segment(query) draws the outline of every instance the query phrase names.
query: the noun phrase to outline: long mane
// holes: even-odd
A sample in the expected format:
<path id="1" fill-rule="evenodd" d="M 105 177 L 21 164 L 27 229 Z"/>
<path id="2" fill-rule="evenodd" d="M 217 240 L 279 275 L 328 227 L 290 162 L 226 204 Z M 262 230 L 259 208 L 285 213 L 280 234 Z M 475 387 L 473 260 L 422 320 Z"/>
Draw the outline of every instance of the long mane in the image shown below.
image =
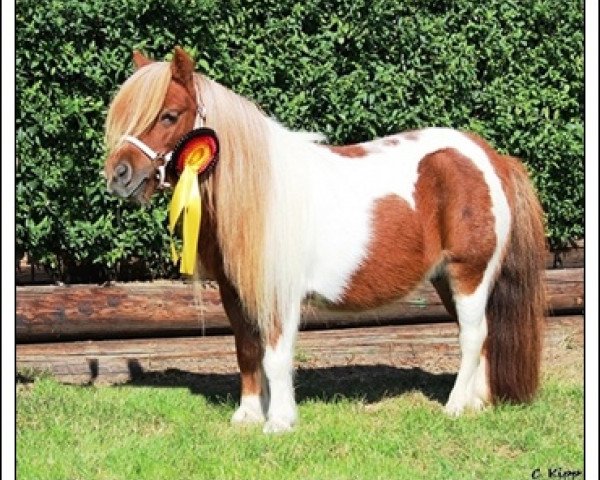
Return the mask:
<path id="1" fill-rule="evenodd" d="M 158 115 L 163 104 L 171 78 L 170 64 L 166 62 L 155 62 L 135 71 L 123 84 L 111 102 L 107 115 L 105 126 L 105 142 L 110 153 L 121 143 L 121 139 L 126 135 L 138 136 L 150 127 Z"/>
<path id="2" fill-rule="evenodd" d="M 212 203 L 217 223 L 217 234 L 224 261 L 225 272 L 235 285 L 247 312 L 256 322 L 260 333 L 267 339 L 281 330 L 286 316 L 300 314 L 292 309 L 298 308 L 305 294 L 305 279 L 303 274 L 308 260 L 307 248 L 314 233 L 311 224 L 313 206 L 307 194 L 308 179 L 312 176 L 310 163 L 300 160 L 320 155 L 313 143 L 324 140 L 320 134 L 290 131 L 265 115 L 256 105 L 213 81 L 196 73 L 200 94 L 207 111 L 207 125 L 216 131 L 220 141 L 220 159 L 214 174 L 203 184 Z"/>
<path id="3" fill-rule="evenodd" d="M 195 77 L 201 97 L 207 112 L 206 125 L 217 132 L 220 146 L 219 163 L 213 174 L 203 184 L 209 203 L 209 207 L 215 214 L 218 240 L 223 257 L 225 273 L 236 287 L 247 313 L 258 322 L 261 332 L 268 330 L 273 318 L 273 289 L 265 284 L 267 266 L 265 257 L 268 198 L 272 183 L 267 118 L 254 104 L 204 76 L 196 73 Z"/>
<path id="4" fill-rule="evenodd" d="M 305 239 L 311 232 L 308 224 L 310 206 L 303 195 L 308 173 L 303 162 L 296 161 L 302 156 L 302 150 L 314 148 L 312 143 L 322 138 L 315 135 L 291 132 L 267 117 L 256 105 L 197 72 L 194 78 L 207 113 L 206 124 L 218 134 L 220 147 L 219 162 L 213 173 L 201 185 L 208 209 L 216 223 L 216 236 L 223 258 L 225 274 L 235 286 L 246 311 L 265 338 L 282 327 L 283 318 L 303 297 L 301 271 L 306 262 Z M 124 135 L 139 135 L 151 127 L 162 107 L 171 77 L 171 68 L 169 62 L 154 62 L 136 71 L 123 85 L 110 105 L 106 123 L 106 142 L 109 150 L 116 148 Z"/>
<path id="5" fill-rule="evenodd" d="M 204 76 L 197 74 L 195 78 L 207 113 L 207 125 L 216 131 L 220 141 L 220 160 L 214 173 L 203 185 L 216 219 L 218 240 L 223 256 L 225 273 L 234 284 L 249 316 L 256 322 L 259 332 L 267 339 L 281 331 L 286 315 L 294 315 L 305 293 L 305 279 L 302 273 L 306 266 L 309 240 L 313 232 L 310 222 L 313 206 L 307 197 L 307 181 L 311 174 L 309 164 L 298 160 L 319 155 L 313 144 L 324 139 L 320 134 L 289 131 L 265 115 L 256 105 Z"/>

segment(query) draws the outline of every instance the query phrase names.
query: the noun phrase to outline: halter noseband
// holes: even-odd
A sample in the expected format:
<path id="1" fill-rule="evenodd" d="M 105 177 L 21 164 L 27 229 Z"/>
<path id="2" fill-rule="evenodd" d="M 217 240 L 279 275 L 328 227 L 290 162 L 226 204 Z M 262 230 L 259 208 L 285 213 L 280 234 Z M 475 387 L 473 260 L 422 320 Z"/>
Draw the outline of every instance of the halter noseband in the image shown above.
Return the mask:
<path id="1" fill-rule="evenodd" d="M 124 135 L 123 140 L 132 144 L 142 151 L 152 162 L 154 164 L 156 171 L 156 177 L 159 182 L 157 186 L 158 189 L 164 189 L 171 186 L 166 180 L 166 168 L 170 161 L 173 153 L 173 150 L 164 154 L 157 152 L 136 137 L 131 135 Z M 203 127 L 206 116 L 206 109 L 201 100 L 198 86 L 195 81 L 196 105 L 196 116 L 194 125 L 194 129 Z"/>

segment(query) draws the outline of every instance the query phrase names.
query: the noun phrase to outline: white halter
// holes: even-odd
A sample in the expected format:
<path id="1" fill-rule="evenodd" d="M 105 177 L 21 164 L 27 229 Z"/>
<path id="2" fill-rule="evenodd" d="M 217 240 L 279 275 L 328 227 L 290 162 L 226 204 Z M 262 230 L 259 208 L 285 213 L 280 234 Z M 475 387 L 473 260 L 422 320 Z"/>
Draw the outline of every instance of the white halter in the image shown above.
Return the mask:
<path id="1" fill-rule="evenodd" d="M 172 186 L 167 182 L 165 181 L 166 175 L 166 168 L 171 159 L 173 151 L 163 154 L 157 152 L 136 137 L 129 135 L 125 135 L 122 139 L 134 145 L 142 151 L 155 165 L 157 171 L 158 189 L 162 189 Z M 206 117 L 206 109 L 201 100 L 198 86 L 195 81 L 196 103 L 196 116 L 194 125 L 194 129 L 201 128 L 204 124 Z M 162 160 L 162 163 L 158 164 L 157 163 Z"/>

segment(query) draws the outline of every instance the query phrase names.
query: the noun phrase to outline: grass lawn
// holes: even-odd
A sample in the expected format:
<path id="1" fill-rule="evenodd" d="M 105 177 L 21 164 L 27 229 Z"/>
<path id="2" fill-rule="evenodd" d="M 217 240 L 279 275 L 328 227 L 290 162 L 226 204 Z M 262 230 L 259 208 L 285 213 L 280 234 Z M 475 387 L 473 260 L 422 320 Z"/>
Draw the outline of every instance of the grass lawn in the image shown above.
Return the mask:
<path id="1" fill-rule="evenodd" d="M 302 370 L 297 375 L 300 421 L 295 433 L 279 436 L 265 436 L 259 427 L 235 427 L 229 423 L 236 401 L 225 393 L 234 389 L 219 384 L 223 377 L 172 373 L 120 386 L 68 386 L 42 375 L 17 384 L 17 479 L 29 479 L 277 479 L 530 479 L 538 468 L 542 478 L 548 478 L 548 469 L 583 470 L 583 390 L 581 350 L 546 366 L 544 384 L 537 401 L 528 406 L 504 406 L 452 420 L 443 414 L 441 406 L 453 382 L 452 374 L 434 374 L 418 369 L 399 370 L 384 366 Z"/>

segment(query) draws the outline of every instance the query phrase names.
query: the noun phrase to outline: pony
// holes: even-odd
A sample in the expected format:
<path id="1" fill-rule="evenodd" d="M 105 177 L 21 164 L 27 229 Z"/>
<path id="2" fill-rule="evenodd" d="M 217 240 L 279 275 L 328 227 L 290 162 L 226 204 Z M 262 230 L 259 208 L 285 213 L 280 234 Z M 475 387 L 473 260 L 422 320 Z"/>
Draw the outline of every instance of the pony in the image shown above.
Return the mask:
<path id="1" fill-rule="evenodd" d="M 542 327 L 545 306 L 543 282 L 545 239 L 543 212 L 527 172 L 520 160 L 498 153 L 478 135 L 447 128 L 423 128 L 348 146 L 328 146 L 321 135 L 289 130 L 263 113 L 257 105 L 196 71 L 194 62 L 184 50 L 176 46 L 169 62 L 154 61 L 134 50 L 135 71 L 122 85 L 111 102 L 106 119 L 105 137 L 108 150 L 104 171 L 110 193 L 147 205 L 156 191 L 176 182 L 178 174 L 164 165 L 180 139 L 198 125 L 206 125 L 217 133 L 220 146 L 218 162 L 208 176 L 198 178 L 203 206 L 198 249 L 201 265 L 218 283 L 224 307 L 233 330 L 241 379 L 240 403 L 232 418 L 233 423 L 263 423 L 264 433 L 291 431 L 298 420 L 293 381 L 293 353 L 303 301 L 310 293 L 337 308 L 362 309 L 375 307 L 407 294 L 424 281 L 431 281 L 459 328 L 460 367 L 444 410 L 451 416 L 503 402 L 524 404 L 533 400 L 539 386 Z"/>

